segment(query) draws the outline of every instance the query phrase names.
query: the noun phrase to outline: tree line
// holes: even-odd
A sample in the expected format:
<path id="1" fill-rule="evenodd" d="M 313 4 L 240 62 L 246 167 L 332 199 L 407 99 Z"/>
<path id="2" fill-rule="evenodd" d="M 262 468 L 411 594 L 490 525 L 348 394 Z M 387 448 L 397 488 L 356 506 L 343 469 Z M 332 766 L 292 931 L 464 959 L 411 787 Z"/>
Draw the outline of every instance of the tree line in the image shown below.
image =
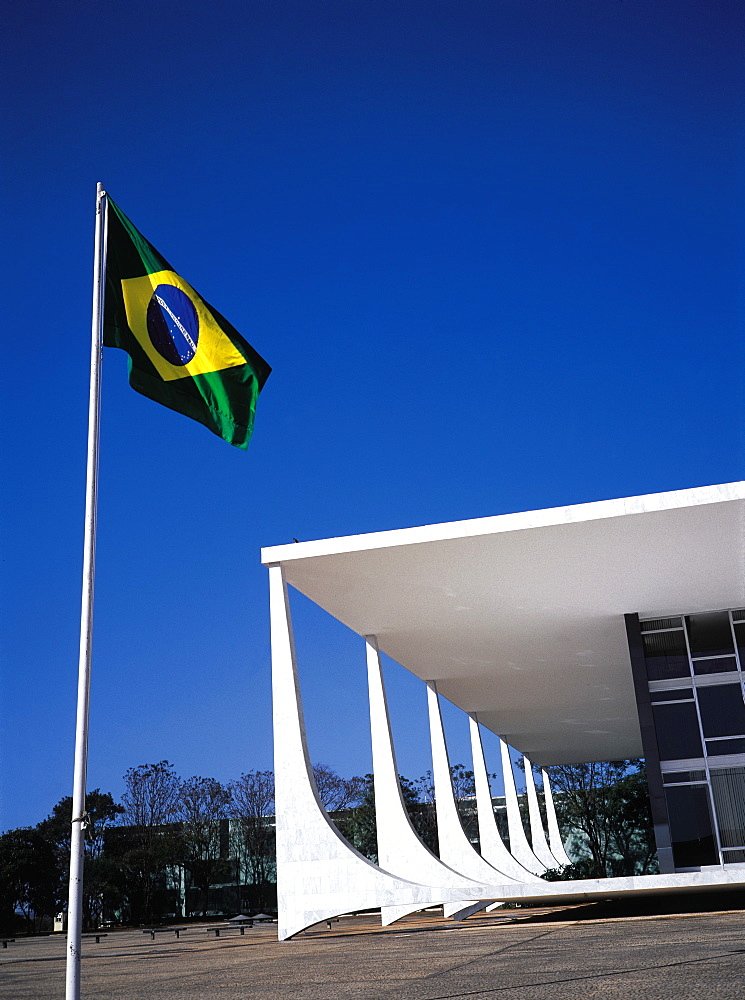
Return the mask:
<path id="1" fill-rule="evenodd" d="M 87 928 L 98 926 L 105 919 L 135 924 L 152 923 L 162 914 L 207 913 L 213 908 L 271 907 L 274 897 L 275 868 L 274 815 L 274 777 L 271 771 L 250 771 L 227 783 L 199 776 L 181 779 L 167 760 L 127 769 L 121 802 L 97 788 L 87 794 L 83 918 Z M 643 760 L 549 767 L 559 821 L 576 864 L 549 874 L 550 879 L 648 873 L 656 869 L 656 855 Z M 10 830 L 0 836 L 0 933 L 10 933 L 21 917 L 30 933 L 38 930 L 66 907 L 72 799 L 61 798 L 47 818 L 34 827 Z M 345 778 L 321 763 L 313 769 L 320 799 L 345 837 L 366 857 L 378 861 L 373 775 Z M 433 780 L 429 772 L 417 780 L 400 777 L 404 799 L 414 828 L 433 853 L 438 851 Z M 454 793 L 465 832 L 478 850 L 478 824 L 475 806 L 473 773 L 460 764 L 451 768 Z M 509 842 L 504 806 L 495 804 L 495 816 L 505 843 Z M 520 801 L 527 822 L 527 803 Z"/>
<path id="2" fill-rule="evenodd" d="M 137 924 L 154 922 L 161 913 L 183 913 L 187 891 L 204 916 L 211 908 L 215 886 L 232 886 L 231 906 L 240 906 L 242 889 L 251 887 L 251 901 L 260 907 L 272 904 L 275 878 L 274 809 L 274 772 L 253 770 L 228 783 L 197 775 L 182 780 L 167 760 L 130 768 L 124 775 L 124 791 L 118 803 L 110 793 L 95 788 L 86 795 L 83 919 L 87 928 L 99 926 L 103 919 Z M 0 835 L 0 934 L 14 931 L 20 916 L 31 934 L 45 926 L 66 907 L 72 801 L 67 795 L 54 806 L 49 816 L 34 827 L 14 829 Z M 314 766 L 320 797 L 328 810 L 348 810 L 363 798 L 365 778 L 345 779 L 323 764 Z"/>

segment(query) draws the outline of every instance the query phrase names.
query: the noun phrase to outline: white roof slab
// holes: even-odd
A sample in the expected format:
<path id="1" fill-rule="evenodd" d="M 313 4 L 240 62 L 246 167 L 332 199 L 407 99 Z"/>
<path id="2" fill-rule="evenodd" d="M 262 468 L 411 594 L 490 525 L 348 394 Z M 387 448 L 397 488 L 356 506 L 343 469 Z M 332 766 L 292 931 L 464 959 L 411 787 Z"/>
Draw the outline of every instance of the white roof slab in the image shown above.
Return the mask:
<path id="1" fill-rule="evenodd" d="M 745 482 L 734 483 L 447 523 L 263 548 L 262 563 L 283 565 L 288 583 L 360 635 L 376 634 L 381 650 L 423 680 L 435 680 L 440 693 L 541 765 L 634 757 L 642 753 L 623 615 L 635 611 L 645 618 L 745 606 Z"/>

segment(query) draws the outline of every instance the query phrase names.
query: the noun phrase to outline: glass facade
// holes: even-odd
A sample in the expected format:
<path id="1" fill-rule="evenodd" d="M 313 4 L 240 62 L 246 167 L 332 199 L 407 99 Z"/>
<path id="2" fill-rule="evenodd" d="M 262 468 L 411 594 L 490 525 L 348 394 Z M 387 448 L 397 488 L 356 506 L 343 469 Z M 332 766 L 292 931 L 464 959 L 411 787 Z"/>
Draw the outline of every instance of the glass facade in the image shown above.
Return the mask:
<path id="1" fill-rule="evenodd" d="M 745 608 L 694 614 L 639 622 L 675 868 L 690 869 L 713 865 L 745 863 L 745 699 L 743 681 L 745 662 Z"/>

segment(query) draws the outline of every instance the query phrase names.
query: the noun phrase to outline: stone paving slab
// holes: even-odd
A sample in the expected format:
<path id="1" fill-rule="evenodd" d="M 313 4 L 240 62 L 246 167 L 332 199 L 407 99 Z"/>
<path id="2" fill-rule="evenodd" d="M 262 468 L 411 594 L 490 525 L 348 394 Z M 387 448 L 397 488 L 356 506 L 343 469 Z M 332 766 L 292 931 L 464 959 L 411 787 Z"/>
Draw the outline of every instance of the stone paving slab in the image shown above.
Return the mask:
<path id="1" fill-rule="evenodd" d="M 83 1000 L 340 1000 L 576 1000 L 616 998 L 647 1000 L 740 1000 L 745 990 L 745 911 L 577 920 L 549 923 L 519 921 L 512 915 L 484 915 L 457 925 L 432 915 L 417 915 L 383 930 L 375 917 L 345 918 L 327 931 L 325 925 L 282 944 L 276 941 L 276 927 L 260 926 L 216 937 L 204 928 L 191 927 L 179 937 L 159 933 L 153 941 L 139 930 L 112 931 L 98 944 L 88 939 L 83 946 Z M 64 1000 L 65 938 L 19 939 L 0 953 L 0 997 L 4 1000 Z"/>

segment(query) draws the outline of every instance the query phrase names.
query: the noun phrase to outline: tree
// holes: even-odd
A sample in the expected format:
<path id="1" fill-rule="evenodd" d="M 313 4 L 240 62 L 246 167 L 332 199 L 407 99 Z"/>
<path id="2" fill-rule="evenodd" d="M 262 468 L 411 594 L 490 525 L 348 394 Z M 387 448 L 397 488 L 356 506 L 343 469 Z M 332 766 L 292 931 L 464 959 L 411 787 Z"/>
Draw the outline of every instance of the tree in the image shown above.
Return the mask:
<path id="1" fill-rule="evenodd" d="M 266 886 L 276 867 L 275 836 L 270 820 L 274 812 L 274 775 L 272 771 L 249 771 L 231 784 L 232 802 L 232 811 L 237 830 L 237 839 L 248 879 L 257 887 Z M 259 906 L 267 905 L 260 891 Z"/>
<path id="2" fill-rule="evenodd" d="M 106 832 L 124 811 L 123 807 L 116 803 L 110 793 L 104 793 L 98 788 L 86 794 L 87 822 L 84 841 L 83 920 L 86 927 L 98 926 L 101 919 L 105 900 L 116 895 L 118 890 L 118 879 L 113 861 L 105 852 Z M 70 853 L 72 809 L 72 796 L 66 796 L 54 806 L 51 814 L 37 826 L 37 830 L 54 846 L 63 871 L 69 863 Z"/>
<path id="3" fill-rule="evenodd" d="M 347 779 L 343 778 L 334 770 L 323 764 L 314 764 L 312 769 L 319 797 L 325 809 L 330 812 L 347 809 L 360 802 L 365 790 L 366 782 L 364 778 L 354 777 Z"/>
<path id="4" fill-rule="evenodd" d="M 554 766 L 546 769 L 554 791 L 558 818 L 565 831 L 579 831 L 590 856 L 578 861 L 583 877 L 604 877 L 612 875 L 646 874 L 656 870 L 656 853 L 646 780 L 646 769 L 643 761 L 637 758 L 618 761 Z"/>
<path id="5" fill-rule="evenodd" d="M 377 829 L 376 824 L 374 778 L 373 774 L 366 774 L 363 780 L 362 794 L 358 805 L 350 810 L 346 818 L 337 817 L 336 821 L 344 835 L 357 850 L 374 862 L 378 863 Z M 399 781 L 405 806 L 414 828 L 429 849 L 436 853 L 438 848 L 436 822 L 433 806 L 434 800 L 433 790 L 427 776 L 414 782 L 399 774 Z"/>
<path id="6" fill-rule="evenodd" d="M 65 868 L 60 862 L 58 853 L 53 843 L 44 836 L 38 828 L 21 828 L 8 831 L 0 837 L 0 917 L 5 932 L 12 932 L 15 909 L 20 909 L 26 918 L 29 931 L 33 933 L 39 928 L 44 917 L 53 917 L 61 905 L 64 897 L 65 879 Z"/>
<path id="7" fill-rule="evenodd" d="M 362 854 L 373 862 L 378 864 L 377 830 L 376 826 L 375 809 L 374 775 L 366 774 L 363 779 L 364 784 L 360 803 L 342 820 L 338 817 L 336 822 L 345 838 Z"/>
<path id="8" fill-rule="evenodd" d="M 438 844 L 437 833 L 436 800 L 433 775 L 431 770 L 411 784 L 417 796 L 411 803 L 410 813 L 417 831 L 427 846 L 436 853 Z M 464 831 L 471 842 L 478 839 L 478 822 L 473 800 L 475 793 L 474 771 L 468 771 L 462 763 L 450 766 L 450 777 L 457 809 Z"/>
<path id="9" fill-rule="evenodd" d="M 106 839 L 107 850 L 117 855 L 120 878 L 127 895 L 131 922 L 152 922 L 157 894 L 164 886 L 166 868 L 180 861 L 180 839 L 178 827 L 180 782 L 171 764 L 166 760 L 153 764 L 144 764 L 128 769 L 124 776 L 126 789 L 122 798 L 124 809 L 121 826 L 110 831 Z"/>
<path id="10" fill-rule="evenodd" d="M 227 822 L 225 826 L 226 839 L 223 839 L 223 822 L 228 816 L 228 807 L 232 800 L 230 790 L 214 779 L 194 776 L 182 782 L 180 793 L 180 804 L 182 827 L 183 859 L 194 883 L 202 893 L 202 916 L 207 914 L 209 889 L 218 881 L 226 880 L 229 874 Z"/>
<path id="11" fill-rule="evenodd" d="M 610 865 L 612 875 L 657 873 L 659 869 L 647 781 L 646 768 L 643 760 L 629 761 L 629 771 L 611 788 L 608 801 L 609 811 L 609 828 L 612 846 Z"/>
<path id="12" fill-rule="evenodd" d="M 439 842 L 436 809 L 436 800 L 433 775 L 429 770 L 413 782 L 399 775 L 399 780 L 408 814 L 414 828 L 425 845 L 435 854 L 439 854 Z"/>

